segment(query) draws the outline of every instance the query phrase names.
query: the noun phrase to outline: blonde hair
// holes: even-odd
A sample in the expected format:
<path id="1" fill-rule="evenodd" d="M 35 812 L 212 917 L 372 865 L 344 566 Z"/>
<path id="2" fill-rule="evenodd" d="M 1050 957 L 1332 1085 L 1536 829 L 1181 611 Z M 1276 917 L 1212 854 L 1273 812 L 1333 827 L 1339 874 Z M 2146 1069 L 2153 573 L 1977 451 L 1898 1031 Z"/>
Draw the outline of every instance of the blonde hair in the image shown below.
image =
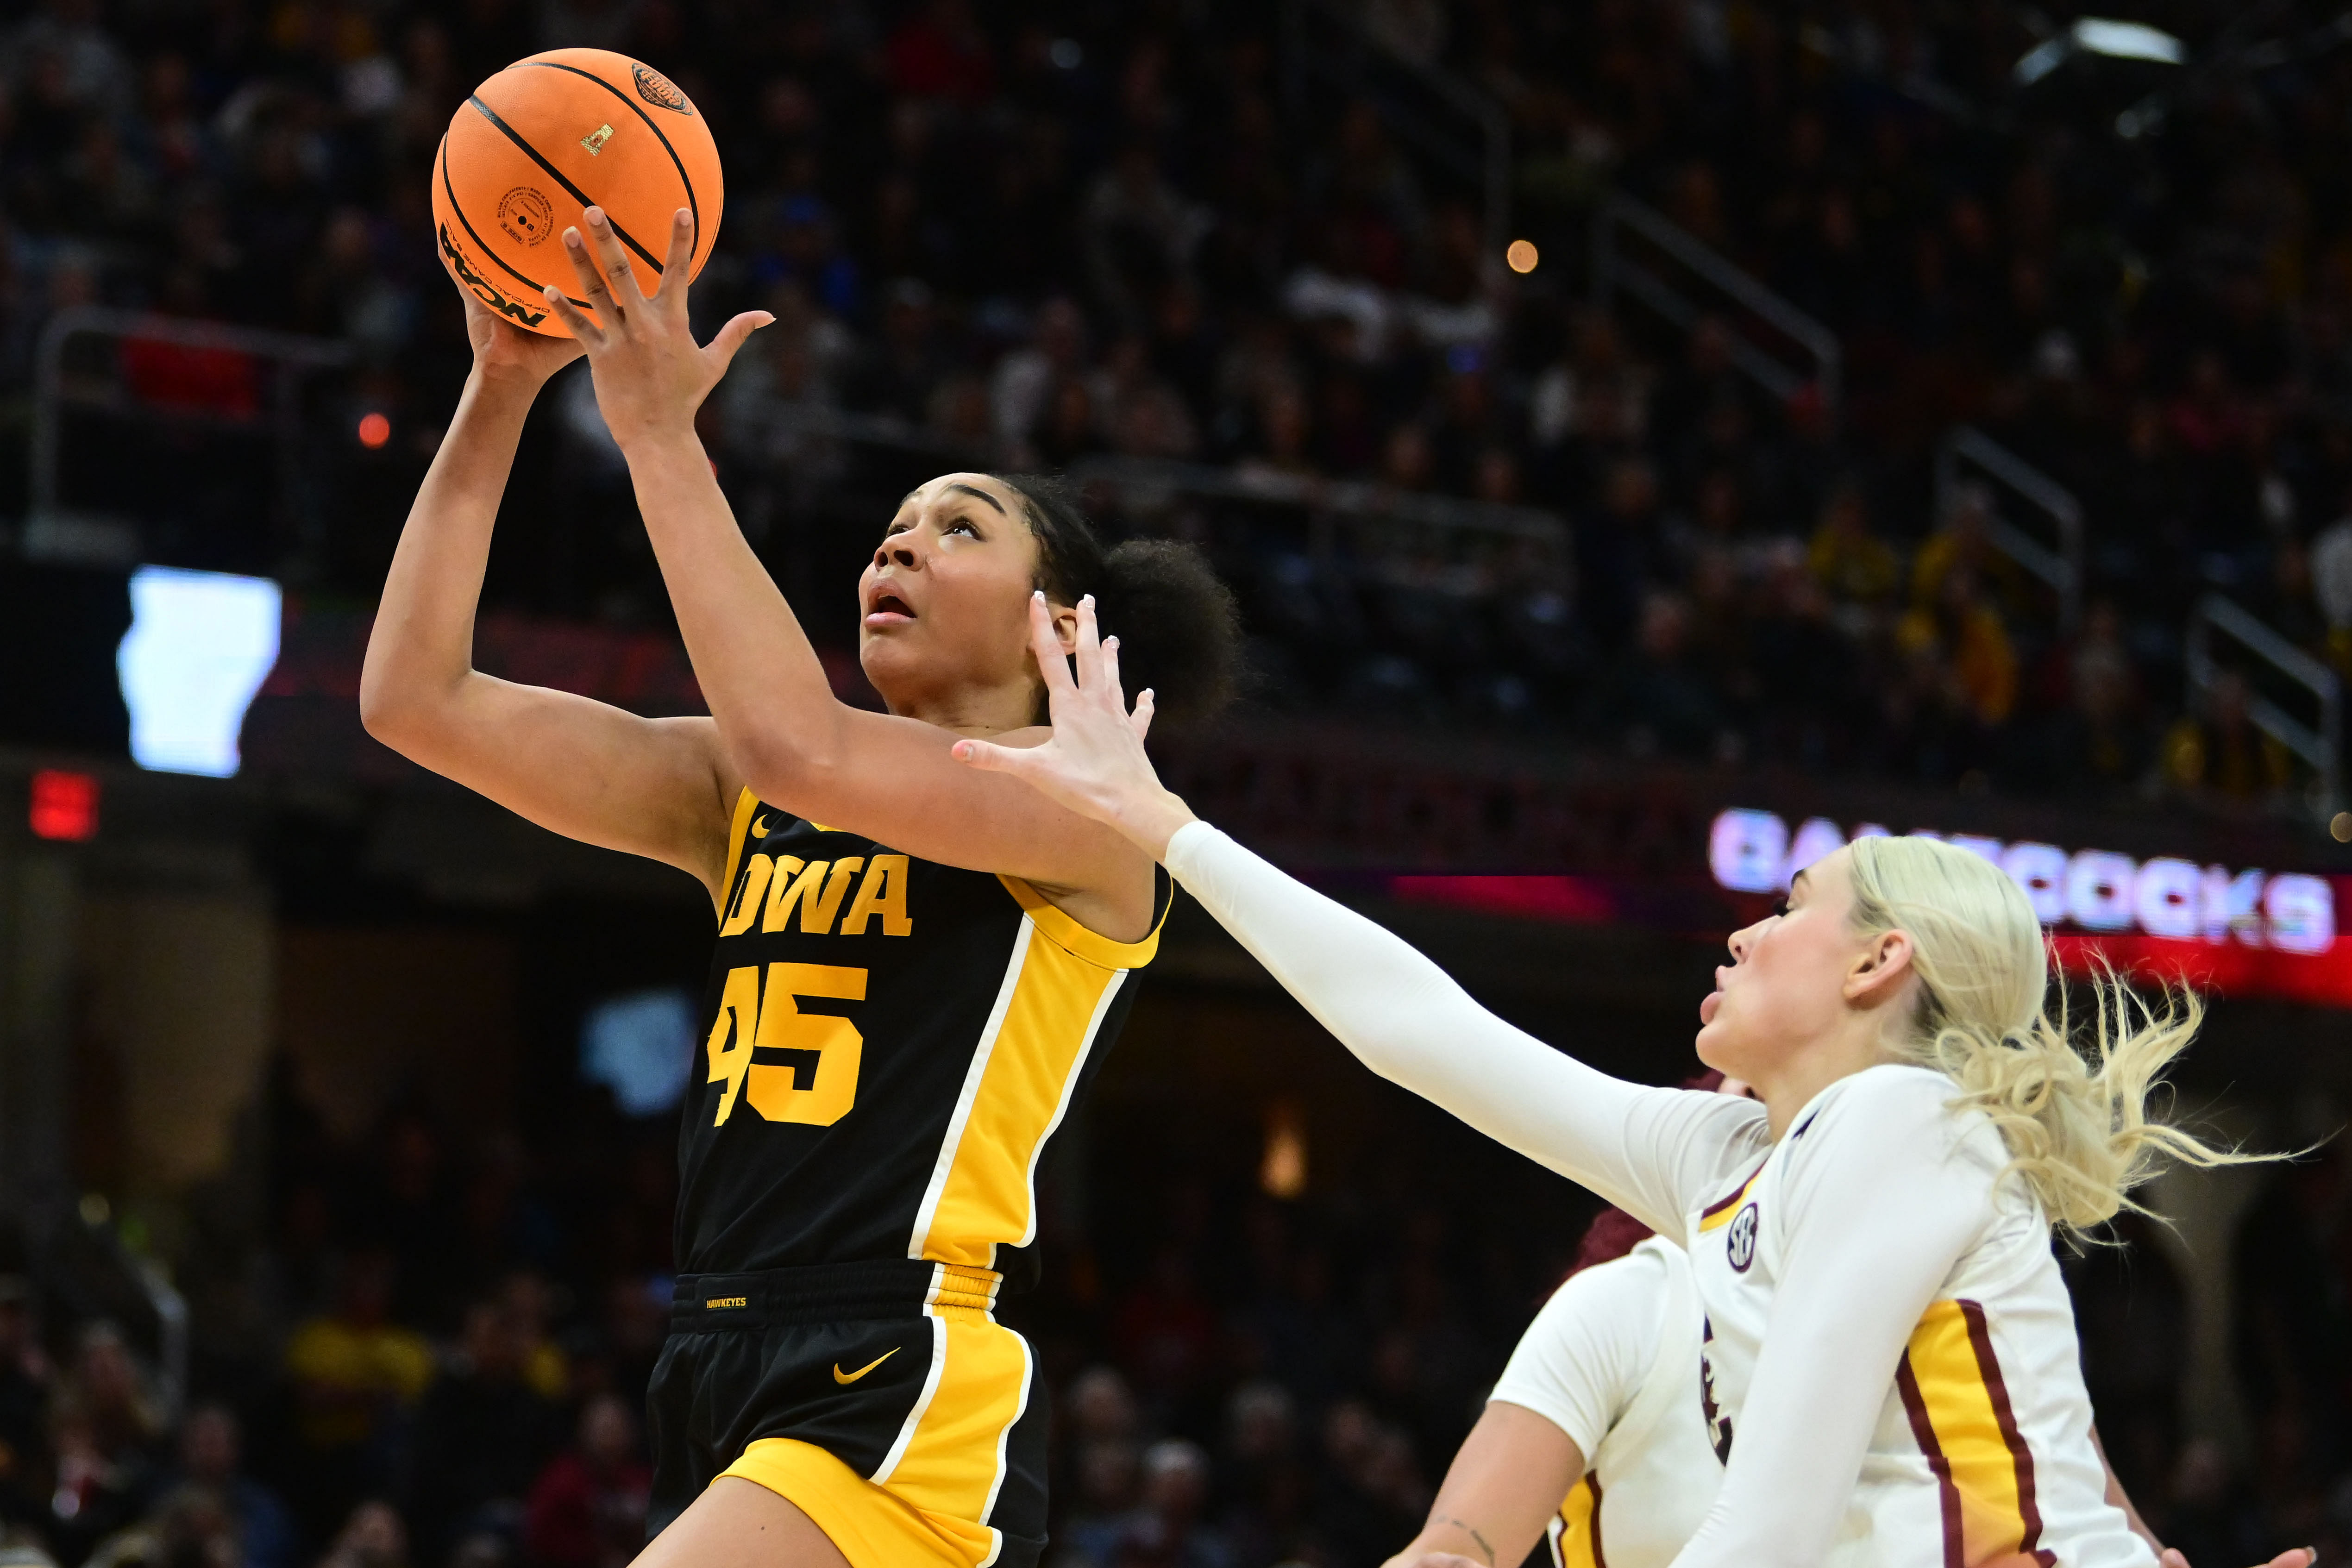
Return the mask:
<path id="1" fill-rule="evenodd" d="M 2000 1131 L 2012 1159 L 2001 1176 L 2021 1178 L 2058 1229 L 2078 1237 L 2126 1209 L 2147 1212 L 2129 1195 L 2165 1155 L 2206 1168 L 2265 1158 L 2214 1146 L 2148 1115 L 2147 1102 L 2168 1064 L 2191 1042 L 2204 1016 L 2201 1002 L 2185 988 L 2167 988 L 2159 1007 L 2104 970 L 2091 984 L 2096 1002 L 2085 1049 L 2077 1049 L 2063 987 L 2052 1010 L 2047 944 L 2038 918 L 2019 885 L 1986 858 L 1932 838 L 1873 837 L 1856 840 L 1849 849 L 1853 924 L 1867 937 L 1900 929 L 1910 936 L 1920 999 L 1899 1055 L 1948 1075 L 1963 1091 L 1952 1105 L 1986 1112 Z"/>

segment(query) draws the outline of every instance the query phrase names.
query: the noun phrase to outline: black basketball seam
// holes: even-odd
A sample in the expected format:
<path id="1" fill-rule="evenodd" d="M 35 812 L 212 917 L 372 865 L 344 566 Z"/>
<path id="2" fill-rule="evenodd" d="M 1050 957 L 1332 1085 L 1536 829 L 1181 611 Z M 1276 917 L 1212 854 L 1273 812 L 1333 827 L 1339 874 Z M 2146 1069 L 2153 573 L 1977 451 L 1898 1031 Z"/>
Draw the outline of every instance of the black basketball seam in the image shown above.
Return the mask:
<path id="1" fill-rule="evenodd" d="M 542 295 L 547 286 L 522 273 L 503 258 L 473 227 L 455 193 L 447 173 L 445 133 L 436 159 L 451 209 L 469 236 L 489 259 L 524 284 Z M 565 300 L 578 309 L 588 311 L 593 308 L 583 301 L 572 299 L 567 294 Z"/>
<path id="2" fill-rule="evenodd" d="M 468 103 L 584 206 L 597 204 L 501 119 L 477 96 L 469 96 Z M 614 235 L 660 276 L 663 264 L 607 213 L 606 219 Z"/>
<path id="3" fill-rule="evenodd" d="M 536 68 L 553 68 L 579 75 L 604 89 L 637 114 L 661 142 L 680 176 L 681 184 L 687 195 L 693 223 L 695 248 L 698 248 L 699 239 L 698 199 L 690 177 L 684 169 L 682 161 L 668 139 L 641 104 L 633 100 L 612 83 L 594 74 L 572 66 L 551 61 L 520 62 Z"/>

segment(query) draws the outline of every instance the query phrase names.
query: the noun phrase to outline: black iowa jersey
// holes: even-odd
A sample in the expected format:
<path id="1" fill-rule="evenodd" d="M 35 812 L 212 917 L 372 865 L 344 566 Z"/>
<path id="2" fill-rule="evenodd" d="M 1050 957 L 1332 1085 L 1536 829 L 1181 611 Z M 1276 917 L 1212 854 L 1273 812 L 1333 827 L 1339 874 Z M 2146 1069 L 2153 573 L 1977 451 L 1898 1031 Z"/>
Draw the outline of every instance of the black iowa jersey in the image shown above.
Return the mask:
<path id="1" fill-rule="evenodd" d="M 1034 1274 L 1034 1175 L 1042 1152 L 1123 1025 L 1133 994 L 1131 973 L 1152 958 L 1172 886 L 1161 876 L 1152 933 L 1139 943 L 1118 943 L 1088 931 L 1020 880 L 919 860 L 850 833 L 827 829 L 761 803 L 745 790 L 734 813 L 724 906 L 703 1012 L 706 1047 L 683 1111 L 677 1261 L 687 1273 L 730 1273 L 866 1260 L 911 1259 L 1001 1272 L 1015 1288 Z"/>

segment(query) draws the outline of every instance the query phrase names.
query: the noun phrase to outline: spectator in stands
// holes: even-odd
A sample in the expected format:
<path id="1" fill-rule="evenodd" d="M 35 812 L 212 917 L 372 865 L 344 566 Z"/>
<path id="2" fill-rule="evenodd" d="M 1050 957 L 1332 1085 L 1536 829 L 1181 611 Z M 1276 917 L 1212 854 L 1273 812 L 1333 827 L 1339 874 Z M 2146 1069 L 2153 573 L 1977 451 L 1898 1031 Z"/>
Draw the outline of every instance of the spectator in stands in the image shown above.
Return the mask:
<path id="1" fill-rule="evenodd" d="M 1866 497 L 1859 481 L 1848 477 L 1834 485 L 1823 505 L 1809 547 L 1809 565 L 1853 630 L 1869 626 L 1872 614 L 1893 599 L 1898 580 L 1899 562 L 1894 551 L 1874 531 Z"/>
<path id="2" fill-rule="evenodd" d="M 285 1360 L 295 1400 L 296 1477 L 289 1495 L 305 1528 L 314 1532 L 347 1513 L 356 1499 L 394 1483 L 407 1419 L 435 1375 L 435 1352 L 424 1337 L 388 1320 L 394 1273 L 390 1255 L 378 1250 L 350 1255 L 341 1262 L 333 1310 L 299 1324 L 288 1342 Z"/>
<path id="3" fill-rule="evenodd" d="M 2251 691 L 2243 673 L 2225 668 L 2217 671 L 2200 696 L 2196 711 L 2177 721 L 2162 742 L 2162 782 L 2172 793 L 2189 801 L 2241 808 L 2268 804 L 2284 795 L 2294 781 L 2292 759 L 2283 745 L 2253 724 L 2250 711 Z"/>
<path id="4" fill-rule="evenodd" d="M 549 1462 L 530 1490 L 522 1544 L 524 1556 L 534 1568 L 622 1568 L 642 1551 L 651 1471 L 640 1454 L 635 1415 L 622 1401 L 609 1394 L 592 1397 L 582 1408 L 573 1447 Z"/>
<path id="5" fill-rule="evenodd" d="M 521 1537 L 526 1500 L 535 1479 L 562 1441 L 561 1412 L 527 1382 L 529 1342 L 514 1313 L 503 1302 L 487 1300 L 467 1309 L 458 1348 L 425 1394 L 417 1412 L 407 1513 L 420 1555 L 434 1563 L 466 1538 L 487 1533 L 512 1544 Z"/>
<path id="6" fill-rule="evenodd" d="M 387 1502 L 373 1500 L 362 1502 L 353 1509 L 317 1568 L 410 1568 L 407 1530 L 399 1512 Z"/>
<path id="7" fill-rule="evenodd" d="M 1115 1568 L 1235 1568 L 1235 1559 L 1223 1534 L 1201 1522 L 1209 1494 L 1210 1468 L 1206 1454 L 1195 1444 L 1181 1438 L 1170 1438 L 1152 1444 L 1143 1456 L 1143 1503 L 1112 1561 Z"/>
<path id="8" fill-rule="evenodd" d="M 102 1541 L 85 1561 L 85 1568 L 241 1568 L 247 1563 L 235 1514 L 221 1493 L 200 1486 L 184 1484 L 165 1495 L 147 1519 Z"/>
<path id="9" fill-rule="evenodd" d="M 208 1403 L 196 1406 L 185 1418 L 180 1434 L 179 1482 L 218 1499 L 233 1529 L 244 1568 L 298 1568 L 298 1536 L 293 1518 L 276 1494 L 244 1473 L 242 1426 L 234 1412 L 225 1404 Z"/>
<path id="10" fill-rule="evenodd" d="M 1282 1382 L 1264 1377 L 1236 1388 L 1227 1403 L 1223 1463 L 1226 1505 L 1218 1524 L 1238 1560 L 1249 1563 L 1276 1562 L 1286 1552 L 1305 1523 L 1309 1497 L 1307 1468 L 1298 1451 L 1297 1400 Z"/>
<path id="11" fill-rule="evenodd" d="M 1716 755 L 1730 743 L 1721 700 L 1690 656 L 1690 613 L 1688 602 L 1679 595 L 1654 591 L 1643 600 L 1635 644 L 1605 670 L 1595 688 L 1584 720 L 1588 731 L 1638 756 L 1661 755 L 1700 761 Z"/>
<path id="12" fill-rule="evenodd" d="M 1895 626 L 1895 646 L 1905 656 L 1920 655 L 1948 669 L 1961 710 L 1974 724 L 1990 735 L 2006 724 L 2016 706 L 2019 680 L 2018 656 L 2000 614 L 1986 596 L 1975 571 L 1956 562 L 1944 568 L 1931 601 L 1908 610 Z"/>
<path id="13" fill-rule="evenodd" d="M 153 1497 L 161 1479 L 157 1449 L 163 1426 L 129 1346 L 114 1324 L 100 1320 L 83 1328 L 73 1363 L 55 1406 L 56 1490 L 51 1505 L 52 1534 L 70 1558 L 139 1518 Z"/>
<path id="14" fill-rule="evenodd" d="M 20 1274 L 0 1274 L 0 1524 L 23 1525 L 46 1518 L 54 1487 L 53 1460 L 49 1447 L 51 1373 L 42 1350 L 29 1282 Z"/>

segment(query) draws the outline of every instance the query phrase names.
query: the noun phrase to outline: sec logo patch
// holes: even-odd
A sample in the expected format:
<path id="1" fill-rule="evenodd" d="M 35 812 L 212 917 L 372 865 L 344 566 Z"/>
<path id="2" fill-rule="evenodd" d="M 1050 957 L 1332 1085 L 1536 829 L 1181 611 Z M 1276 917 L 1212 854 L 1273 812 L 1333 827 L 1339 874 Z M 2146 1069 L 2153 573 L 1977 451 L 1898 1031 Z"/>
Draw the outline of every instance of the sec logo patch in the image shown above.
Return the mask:
<path id="1" fill-rule="evenodd" d="M 1750 1202 L 1742 1207 L 1728 1228 L 1727 1239 L 1727 1257 L 1734 1271 L 1745 1273 L 1754 1260 L 1759 1218 L 1757 1204 Z"/>

